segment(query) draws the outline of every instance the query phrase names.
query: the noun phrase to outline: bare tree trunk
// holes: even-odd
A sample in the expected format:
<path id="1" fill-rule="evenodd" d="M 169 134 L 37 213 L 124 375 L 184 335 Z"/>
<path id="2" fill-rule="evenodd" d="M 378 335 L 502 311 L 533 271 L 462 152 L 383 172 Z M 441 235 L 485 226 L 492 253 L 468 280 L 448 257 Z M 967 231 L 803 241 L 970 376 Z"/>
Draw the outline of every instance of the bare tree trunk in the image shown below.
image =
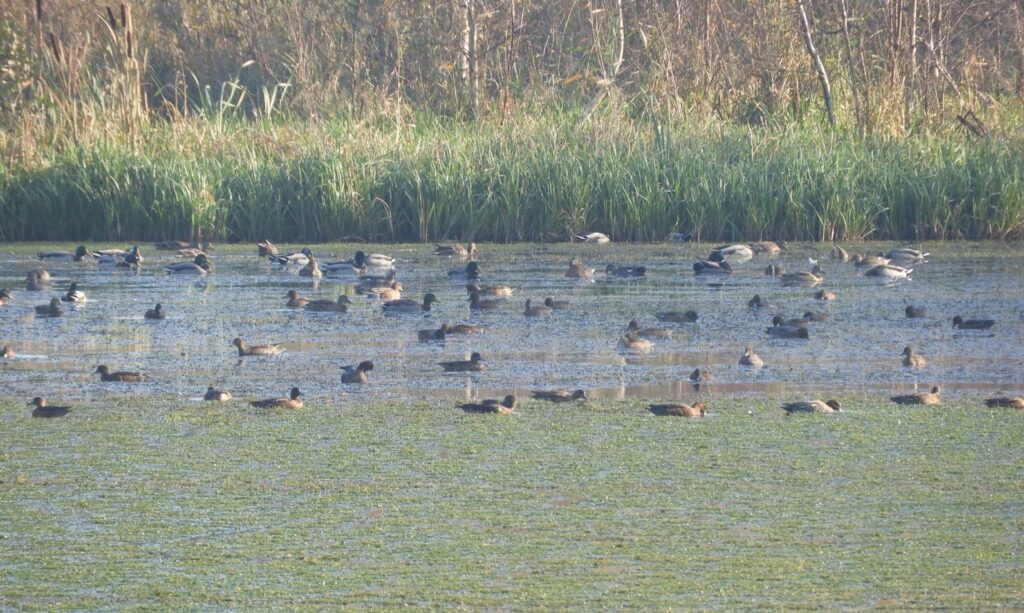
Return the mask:
<path id="1" fill-rule="evenodd" d="M 797 8 L 803 34 L 807 49 L 812 61 L 813 66 L 817 75 L 822 88 L 822 93 L 829 123 L 834 128 L 836 124 L 829 81 L 825 67 L 817 50 L 814 45 L 810 29 L 810 25 L 805 6 L 805 0 L 797 0 Z"/>
<path id="2" fill-rule="evenodd" d="M 858 77 L 849 28 L 849 15 L 846 0 L 840 0 L 840 6 L 842 17 L 841 23 L 846 52 L 851 93 L 853 97 L 858 131 L 862 136 L 866 130 L 866 122 L 864 115 L 868 100 L 862 100 L 860 89 L 867 86 L 866 81 L 861 83 Z"/>
<path id="3" fill-rule="evenodd" d="M 917 31 L 918 9 L 918 0 L 911 0 L 911 7 L 908 55 L 908 74 L 905 88 L 904 109 L 904 116 L 905 126 L 908 130 L 911 126 L 912 120 L 913 105 L 915 94 L 915 81 L 917 69 Z"/>
<path id="4" fill-rule="evenodd" d="M 476 0 L 461 0 L 463 31 L 461 49 L 461 57 L 462 79 L 465 93 L 467 91 L 470 115 L 475 118 L 479 109 L 479 84 L 478 73 L 476 7 Z"/>

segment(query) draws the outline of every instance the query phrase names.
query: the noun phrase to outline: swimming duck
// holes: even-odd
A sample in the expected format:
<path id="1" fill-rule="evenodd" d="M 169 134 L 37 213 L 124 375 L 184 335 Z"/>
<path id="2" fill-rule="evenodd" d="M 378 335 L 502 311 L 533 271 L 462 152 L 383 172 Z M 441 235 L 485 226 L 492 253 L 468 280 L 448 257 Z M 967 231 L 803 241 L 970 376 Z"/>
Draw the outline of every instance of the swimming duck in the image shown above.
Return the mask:
<path id="1" fill-rule="evenodd" d="M 331 276 L 356 276 L 361 277 L 367 273 L 366 266 L 358 267 L 351 261 L 336 261 L 323 264 L 317 264 L 324 274 Z M 380 275 L 381 283 L 393 281 L 396 272 L 392 269 L 390 272 L 390 278 L 386 275 Z M 372 275 L 370 278 L 376 279 L 378 275 Z"/>
<path id="2" fill-rule="evenodd" d="M 802 319 L 808 322 L 822 322 L 829 321 L 831 317 L 830 314 L 822 312 L 815 312 L 807 311 L 802 315 Z"/>
<path id="3" fill-rule="evenodd" d="M 755 294 L 747 303 L 749 308 L 767 308 L 769 305 L 768 301 L 760 296 L 759 294 Z"/>
<path id="4" fill-rule="evenodd" d="M 784 247 L 784 242 L 781 246 L 779 243 L 772 241 L 760 241 L 749 244 L 754 254 L 765 253 L 770 257 L 774 257 L 780 254 Z"/>
<path id="5" fill-rule="evenodd" d="M 165 313 L 162 307 L 162 303 L 156 303 L 155 307 L 146 311 L 143 318 L 150 320 L 161 320 L 165 319 Z"/>
<path id="6" fill-rule="evenodd" d="M 887 253 L 879 253 L 879 257 L 884 257 L 893 261 L 897 261 L 903 263 L 913 263 L 924 262 L 924 258 L 931 254 L 920 250 L 909 248 L 900 248 L 891 250 Z"/>
<path id="7" fill-rule="evenodd" d="M 12 359 L 15 355 L 15 350 L 9 345 L 4 345 L 0 351 L 0 358 L 7 359 Z"/>
<path id="8" fill-rule="evenodd" d="M 477 292 L 483 297 L 508 297 L 512 295 L 515 290 L 516 289 L 509 286 L 497 285 L 481 286 L 475 283 L 470 283 L 466 285 L 467 293 Z"/>
<path id="9" fill-rule="evenodd" d="M 141 382 L 146 380 L 146 376 L 142 373 L 136 372 L 120 371 L 111 373 L 106 365 L 99 365 L 93 372 L 93 374 L 100 374 L 103 382 Z"/>
<path id="10" fill-rule="evenodd" d="M 212 262 L 204 253 L 195 257 L 193 261 L 189 262 L 180 262 L 167 265 L 163 268 L 169 273 L 178 274 L 186 274 L 204 276 L 213 272 L 213 267 Z"/>
<path id="11" fill-rule="evenodd" d="M 706 382 L 713 381 L 715 378 L 712 372 L 707 369 L 696 368 L 689 374 L 689 380 L 694 383 Z"/>
<path id="12" fill-rule="evenodd" d="M 541 305 L 531 305 L 531 299 L 527 299 L 524 307 L 523 315 L 529 317 L 547 316 L 552 315 L 553 309 L 549 307 Z"/>
<path id="13" fill-rule="evenodd" d="M 466 248 L 459 244 L 445 245 L 437 244 L 432 253 L 434 255 L 461 258 L 474 257 L 477 253 L 477 245 L 471 241 Z"/>
<path id="14" fill-rule="evenodd" d="M 448 278 L 454 280 L 475 280 L 481 277 L 479 265 L 476 261 L 471 261 L 464 267 L 460 267 L 454 268 L 448 271 Z"/>
<path id="15" fill-rule="evenodd" d="M 87 299 L 85 293 L 79 290 L 76 282 L 72 282 L 66 294 L 61 299 L 62 302 L 77 303 L 84 303 Z"/>
<path id="16" fill-rule="evenodd" d="M 625 349 L 637 351 L 647 351 L 651 349 L 652 343 L 648 340 L 641 338 L 631 332 L 620 336 L 618 345 Z"/>
<path id="17" fill-rule="evenodd" d="M 122 255 L 115 256 L 115 265 L 120 268 L 137 268 L 143 263 L 144 259 L 138 246 L 135 245 Z M 102 251 L 97 253 L 99 254 L 100 258 L 107 257 Z"/>
<path id="18" fill-rule="evenodd" d="M 340 294 L 337 300 L 321 299 L 308 301 L 302 308 L 308 311 L 319 312 L 347 312 L 347 305 L 352 303 L 348 296 Z"/>
<path id="19" fill-rule="evenodd" d="M 635 318 L 628 323 L 628 330 L 637 336 L 644 338 L 671 338 L 674 332 L 672 329 L 655 327 L 641 327 Z"/>
<path id="20" fill-rule="evenodd" d="M 734 245 L 724 245 L 714 248 L 712 251 L 720 254 L 724 257 L 732 257 L 743 260 L 753 258 L 754 252 L 750 246 L 742 244 L 736 244 Z"/>
<path id="21" fill-rule="evenodd" d="M 441 325 L 446 334 L 482 334 L 485 330 L 483 327 L 469 324 L 458 324 L 452 325 L 445 323 Z"/>
<path id="22" fill-rule="evenodd" d="M 892 396 L 891 399 L 894 403 L 904 405 L 934 405 L 939 404 L 941 400 L 940 393 L 940 386 L 936 385 L 927 393 L 924 392 L 913 394 Z"/>
<path id="23" fill-rule="evenodd" d="M 351 383 L 366 384 L 368 380 L 366 373 L 375 367 L 372 361 L 367 360 L 361 362 L 357 365 L 353 365 L 343 366 L 344 373 L 341 378 L 342 383 Z"/>
<path id="24" fill-rule="evenodd" d="M 167 240 L 169 241 L 158 242 L 153 245 L 158 250 L 166 250 L 171 251 L 190 248 L 196 248 L 200 246 L 193 242 L 178 240 Z"/>
<path id="25" fill-rule="evenodd" d="M 460 372 L 481 371 L 484 369 L 483 358 L 479 352 L 472 352 L 470 360 L 460 360 L 440 362 L 439 364 L 442 366 L 444 371 L 451 372 Z"/>
<path id="26" fill-rule="evenodd" d="M 987 399 L 983 402 L 989 407 L 1006 407 L 1020 409 L 1024 409 L 1024 397 L 997 397 Z"/>
<path id="27" fill-rule="evenodd" d="M 299 308 L 303 307 L 311 302 L 311 299 L 301 296 L 298 291 L 293 289 L 288 292 L 286 296 L 288 299 L 286 306 L 290 308 Z"/>
<path id="28" fill-rule="evenodd" d="M 698 402 L 691 406 L 684 404 L 652 404 L 648 406 L 648 411 L 657 416 L 674 416 L 694 418 L 704 417 L 706 414 L 706 405 L 702 402 Z"/>
<path id="29" fill-rule="evenodd" d="M 37 258 L 41 260 L 49 259 L 72 260 L 76 262 L 80 262 L 85 258 L 92 255 L 86 248 L 84 245 L 79 245 L 74 252 L 62 251 L 56 251 L 42 252 L 37 254 Z"/>
<path id="30" fill-rule="evenodd" d="M 916 354 L 910 346 L 906 346 L 902 353 L 904 357 L 902 361 L 903 366 L 921 368 L 926 365 L 926 360 L 923 356 Z"/>
<path id="31" fill-rule="evenodd" d="M 611 239 L 605 234 L 598 232 L 593 232 L 585 235 L 575 235 L 576 238 L 586 243 L 605 244 L 611 242 Z"/>
<path id="32" fill-rule="evenodd" d="M 924 306 L 920 306 L 908 305 L 905 309 L 905 314 L 907 318 L 924 318 L 926 315 L 926 309 Z"/>
<path id="33" fill-rule="evenodd" d="M 724 274 L 731 274 L 732 270 L 731 265 L 725 261 L 718 262 L 710 260 L 699 260 L 693 264 L 693 270 L 695 275 Z"/>
<path id="34" fill-rule="evenodd" d="M 655 317 L 660 321 L 678 323 L 692 323 L 697 321 L 698 315 L 696 311 L 691 310 L 683 312 L 677 311 L 656 312 Z"/>
<path id="35" fill-rule="evenodd" d="M 890 264 L 874 266 L 866 272 L 864 276 L 871 277 L 877 277 L 893 279 L 898 278 L 907 278 L 914 270 Z"/>
<path id="36" fill-rule="evenodd" d="M 889 264 L 890 260 L 886 258 L 877 256 L 863 256 L 859 254 L 855 254 L 851 259 L 855 266 L 859 268 L 864 267 L 872 267 Z"/>
<path id="37" fill-rule="evenodd" d="M 299 409 L 303 408 L 302 393 L 298 387 L 292 387 L 288 398 L 274 398 L 256 401 L 251 401 L 250 405 L 257 408 L 278 408 Z"/>
<path id="38" fill-rule="evenodd" d="M 54 297 L 48 304 L 35 306 L 35 311 L 38 316 L 57 317 L 61 316 L 63 314 L 63 310 L 60 306 L 61 302 L 59 298 Z"/>
<path id="39" fill-rule="evenodd" d="M 966 329 L 987 329 L 992 327 L 995 323 L 995 321 L 990 319 L 971 319 L 965 320 L 959 315 L 953 318 L 953 328 Z"/>
<path id="40" fill-rule="evenodd" d="M 365 291 L 368 297 L 375 297 L 382 301 L 386 301 L 400 300 L 404 289 L 401 283 L 396 280 L 392 280 L 390 284 L 384 287 L 377 287 L 369 288 Z"/>
<path id="41" fill-rule="evenodd" d="M 780 276 L 783 283 L 789 285 L 817 285 L 824 280 L 825 271 L 818 265 L 814 265 L 813 269 L 809 272 L 805 271 L 798 271 L 789 273 L 785 273 Z"/>
<path id="42" fill-rule="evenodd" d="M 427 329 L 419 330 L 417 334 L 418 340 L 420 342 L 444 341 L 446 337 L 447 332 L 446 328 L 447 324 L 443 324 L 437 329 Z"/>
<path id="43" fill-rule="evenodd" d="M 458 405 L 463 411 L 470 413 L 495 414 L 509 414 L 513 412 L 517 404 L 517 398 L 513 395 L 507 395 L 503 400 L 499 401 L 495 399 L 486 399 L 478 403 L 466 403 Z"/>
<path id="44" fill-rule="evenodd" d="M 496 309 L 505 303 L 505 298 L 499 298 L 483 299 L 478 292 L 472 292 L 469 297 L 471 309 Z"/>
<path id="45" fill-rule="evenodd" d="M 571 392 L 567 390 L 533 391 L 531 396 L 536 399 L 544 400 L 556 403 L 562 403 L 571 402 L 577 400 L 586 400 L 587 398 L 585 391 L 580 389 Z"/>
<path id="46" fill-rule="evenodd" d="M 566 273 L 566 277 L 573 278 L 591 278 L 596 269 L 586 267 L 579 258 L 574 257 L 570 259 L 568 270 Z"/>
<path id="47" fill-rule="evenodd" d="M 608 264 L 606 267 L 606 274 L 610 276 L 620 277 L 621 278 L 642 277 L 646 275 L 646 266 L 617 266 L 613 264 Z"/>
<path id="48" fill-rule="evenodd" d="M 71 411 L 70 407 L 64 406 L 49 406 L 42 397 L 35 397 L 27 405 L 35 407 L 32 413 L 32 417 L 47 418 L 61 417 L 66 415 Z"/>
<path id="49" fill-rule="evenodd" d="M 31 270 L 26 273 L 26 291 L 45 291 L 49 290 L 49 275 L 45 270 L 39 269 Z M 45 274 L 45 277 L 40 275 L 40 272 Z"/>
<path id="50" fill-rule="evenodd" d="M 308 277 L 316 279 L 322 278 L 323 274 L 315 257 L 311 253 L 308 257 L 308 261 L 306 265 L 299 270 L 299 276 Z"/>
<path id="51" fill-rule="evenodd" d="M 188 248 L 184 249 L 177 250 L 177 256 L 180 257 L 192 259 L 199 255 L 206 255 L 206 250 L 198 248 Z M 209 250 L 213 251 L 212 250 L 212 245 L 209 245 Z"/>
<path id="52" fill-rule="evenodd" d="M 801 327 L 806 325 L 809 321 L 807 318 L 797 318 L 785 319 L 780 315 L 776 315 L 772 318 L 771 322 L 773 326 L 786 326 Z"/>
<path id="53" fill-rule="evenodd" d="M 6 305 L 13 301 L 13 297 L 12 297 L 8 288 L 0 288 L 0 306 Z"/>
<path id="54" fill-rule="evenodd" d="M 367 254 L 362 251 L 357 251 L 353 260 L 353 264 L 358 268 L 366 267 L 375 268 L 392 268 L 396 259 L 392 256 L 376 253 Z"/>
<path id="55" fill-rule="evenodd" d="M 839 260 L 839 261 L 844 263 L 850 261 L 850 256 L 848 252 L 841 247 L 837 245 L 833 245 L 830 254 L 830 258 Z"/>
<path id="56" fill-rule="evenodd" d="M 780 276 L 785 273 L 785 269 L 783 265 L 774 263 L 768 265 L 765 270 L 765 275 L 770 276 Z"/>
<path id="57" fill-rule="evenodd" d="M 240 357 L 249 356 L 268 356 L 277 355 L 281 353 L 284 349 L 278 344 L 248 346 L 243 339 L 237 337 L 230 343 L 237 348 Z"/>
<path id="58" fill-rule="evenodd" d="M 837 295 L 833 292 L 825 289 L 821 289 L 813 294 L 813 298 L 818 300 L 827 301 L 833 301 L 837 299 Z"/>
<path id="59" fill-rule="evenodd" d="M 739 364 L 756 368 L 761 368 L 764 364 L 763 360 L 757 355 L 751 347 L 746 347 L 743 355 L 739 360 Z"/>
<path id="60" fill-rule="evenodd" d="M 570 308 L 570 302 L 567 300 L 557 300 L 549 296 L 545 298 L 544 302 L 544 306 L 554 310 L 566 310 Z"/>
<path id="61" fill-rule="evenodd" d="M 292 266 L 301 268 L 308 264 L 309 256 L 313 254 L 308 247 L 304 247 L 301 251 L 284 254 L 272 255 L 267 256 L 270 261 L 275 262 L 284 267 Z"/>
<path id="62" fill-rule="evenodd" d="M 278 248 L 269 240 L 265 239 L 257 243 L 258 253 L 258 257 L 269 257 L 278 255 Z"/>
<path id="63" fill-rule="evenodd" d="M 807 328 L 799 325 L 783 325 L 773 325 L 767 329 L 767 334 L 772 337 L 786 339 L 809 339 L 809 334 Z"/>
<path id="64" fill-rule="evenodd" d="M 382 306 L 385 313 L 409 313 L 430 312 L 432 303 L 439 302 L 434 294 L 429 292 L 424 295 L 422 304 L 412 299 L 403 299 L 384 302 Z"/>
<path id="65" fill-rule="evenodd" d="M 204 401 L 223 402 L 229 401 L 233 397 L 231 393 L 225 390 L 219 389 L 209 385 L 204 397 Z"/>
<path id="66" fill-rule="evenodd" d="M 830 413 L 841 412 L 841 405 L 838 400 L 834 400 L 824 401 L 817 400 L 787 403 L 781 406 L 788 415 L 795 413 Z"/>

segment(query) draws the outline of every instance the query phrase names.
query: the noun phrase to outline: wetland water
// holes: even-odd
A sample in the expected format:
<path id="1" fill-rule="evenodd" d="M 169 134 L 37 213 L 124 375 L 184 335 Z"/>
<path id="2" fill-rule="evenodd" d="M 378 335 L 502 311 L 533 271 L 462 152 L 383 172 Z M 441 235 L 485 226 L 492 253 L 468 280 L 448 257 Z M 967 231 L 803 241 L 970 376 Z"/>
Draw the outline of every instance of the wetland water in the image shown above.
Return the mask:
<path id="1" fill-rule="evenodd" d="M 0 308 L 0 344 L 12 344 L 18 355 L 0 362 L 0 382 L 7 397 L 45 396 L 68 401 L 96 401 L 128 394 L 198 400 L 209 384 L 229 389 L 240 399 L 283 395 L 292 384 L 302 388 L 309 403 L 384 399 L 435 400 L 499 396 L 544 388 L 585 388 L 592 397 L 693 400 L 697 397 L 876 397 L 941 383 L 946 398 L 967 400 L 1001 391 L 1020 393 L 1024 376 L 1024 250 L 1020 244 L 954 242 L 925 244 L 929 261 L 913 265 L 912 279 L 885 286 L 863 276 L 865 269 L 829 260 L 827 244 L 793 244 L 776 260 L 790 270 L 810 270 L 809 258 L 818 259 L 828 274 L 822 286 L 839 294 L 835 303 L 813 300 L 815 288 L 788 287 L 763 272 L 770 260 L 762 255 L 736 265 L 732 276 L 697 277 L 692 273 L 692 261 L 707 254 L 709 245 L 557 244 L 481 245 L 482 284 L 506 284 L 519 288 L 503 307 L 492 311 L 470 311 L 464 281 L 450 281 L 446 271 L 465 262 L 431 255 L 432 245 L 312 245 L 320 262 L 351 258 L 357 249 L 394 255 L 405 298 L 420 298 L 429 290 L 440 299 L 429 314 L 384 315 L 377 300 L 356 294 L 354 277 L 325 278 L 315 288 L 311 280 L 257 257 L 252 245 L 219 246 L 212 254 L 216 272 L 206 278 L 167 274 L 162 266 L 183 259 L 143 243 L 144 263 L 140 271 L 116 271 L 85 262 L 38 261 L 34 255 L 55 245 L 15 244 L 0 248 L 0 287 L 11 288 L 15 301 Z M 807 311 L 827 311 L 831 321 L 810 324 L 810 340 L 770 340 L 765 331 L 774 314 L 797 317 Z M 645 353 L 621 350 L 616 343 L 631 318 L 643 325 L 674 327 L 675 338 L 659 340 Z M 290 288 L 310 298 L 352 297 L 348 313 L 315 313 L 284 306 Z M 58 318 L 36 317 L 33 307 L 65 293 L 74 280 L 89 300 Z M 444 321 L 485 326 L 484 335 L 450 336 L 442 343 L 418 343 L 417 330 L 437 327 Z M 287 350 L 280 356 L 239 358 L 230 341 L 238 335 L 251 344 L 282 343 Z M 98 364 L 146 373 L 148 381 L 138 384 L 103 383 L 92 372 Z M 571 301 L 571 308 L 543 318 L 525 318 L 522 313 L 527 297 L 539 304 L 548 296 Z M 439 361 L 465 358 L 474 350 L 483 354 L 487 369 L 479 373 L 442 373 Z M 342 384 L 340 367 L 369 359 L 375 363 L 368 385 Z M 613 279 L 602 272 L 608 263 L 648 266 L 648 277 L 636 280 Z M 42 264 L 53 276 L 51 291 L 25 291 L 25 272 Z M 696 324 L 664 324 L 653 318 L 656 311 L 691 309 L 700 313 Z M 997 319 L 992 330 L 954 330 L 950 322 L 955 315 Z M 564 274 L 573 255 L 597 270 L 593 282 L 568 279 Z M 909 344 L 929 360 L 922 370 L 901 367 L 900 351 Z M 737 365 L 746 345 L 753 346 L 767 365 L 757 371 Z M 716 380 L 697 389 L 688 380 L 690 371 L 709 367 Z M 900 244 L 846 244 L 849 252 L 874 253 Z M 160 301 L 168 315 L 164 321 L 146 321 L 142 314 Z M 925 319 L 906 319 L 903 308 L 911 304 L 927 307 Z M 772 304 L 756 312 L 746 305 L 755 292 Z"/>

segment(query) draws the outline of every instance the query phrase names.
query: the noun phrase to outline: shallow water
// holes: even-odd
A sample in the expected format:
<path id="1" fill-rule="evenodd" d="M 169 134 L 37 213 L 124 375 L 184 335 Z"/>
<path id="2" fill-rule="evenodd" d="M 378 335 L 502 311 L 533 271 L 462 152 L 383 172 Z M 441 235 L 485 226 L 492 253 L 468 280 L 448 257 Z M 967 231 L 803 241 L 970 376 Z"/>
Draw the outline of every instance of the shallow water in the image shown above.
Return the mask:
<path id="1" fill-rule="evenodd" d="M 863 276 L 864 270 L 828 259 L 829 244 L 795 244 L 778 260 L 789 270 L 809 270 L 808 257 L 819 259 L 828 273 L 822 286 L 839 294 L 834 304 L 811 299 L 816 288 L 788 287 L 763 272 L 770 260 L 762 255 L 736 265 L 736 273 L 726 277 L 694 277 L 690 264 L 707 251 L 708 245 L 483 245 L 479 259 L 484 282 L 518 287 L 514 298 L 497 311 L 470 312 L 463 282 L 449 281 L 446 271 L 465 262 L 432 256 L 430 245 L 369 246 L 332 244 L 313 247 L 321 262 L 351 258 L 356 249 L 394 254 L 406 298 L 433 291 L 441 301 L 427 314 L 384 316 L 378 302 L 356 294 L 353 278 L 325 279 L 315 288 L 310 280 L 257 257 L 250 245 L 218 247 L 213 257 L 217 271 L 207 279 L 164 273 L 163 265 L 181 259 L 142 244 L 146 261 L 140 272 L 107 270 L 90 263 L 42 262 L 53 277 L 52 291 L 26 292 L 24 272 L 41 264 L 33 255 L 55 245 L 5 245 L 0 256 L 0 286 L 13 289 L 14 303 L 0 308 L 0 344 L 12 344 L 17 357 L 0 361 L 0 382 L 6 396 L 90 400 L 137 395 L 170 396 L 199 400 L 207 385 L 225 387 L 242 399 L 282 396 L 293 384 L 302 388 L 309 402 L 360 399 L 446 399 L 524 394 L 530 389 L 583 388 L 594 398 L 690 399 L 709 394 L 739 399 L 752 397 L 881 396 L 942 384 L 947 398 L 973 398 L 999 391 L 1024 392 L 1024 249 L 1020 244 L 980 243 L 928 243 L 929 261 L 914 265 L 913 279 L 885 286 Z M 831 321 L 810 324 L 810 340 L 770 340 L 764 331 L 775 313 L 794 318 L 807 311 L 827 311 Z M 617 340 L 633 317 L 643 325 L 674 327 L 675 338 L 656 340 L 648 353 L 619 350 Z M 289 288 L 311 298 L 335 298 L 343 292 L 354 300 L 347 313 L 313 313 L 285 308 Z M 88 302 L 58 318 L 36 318 L 33 307 L 64 293 L 72 280 L 88 295 Z M 451 336 L 443 343 L 419 343 L 416 330 L 438 327 L 442 321 L 472 323 L 487 327 L 483 335 Z M 145 372 L 150 379 L 142 384 L 103 383 L 92 372 L 97 364 Z M 521 314 L 526 297 L 538 303 L 548 296 L 571 301 L 571 308 L 546 318 L 526 318 Z M 238 335 L 251 344 L 284 343 L 282 356 L 239 358 L 230 341 Z M 368 359 L 375 361 L 368 386 L 341 384 L 339 367 Z M 486 371 L 443 374 L 438 361 L 467 358 L 472 350 L 484 355 Z M 601 272 L 607 263 L 647 265 L 648 277 L 634 281 L 609 278 Z M 592 282 L 565 278 L 567 262 L 575 254 L 598 270 Z M 956 315 L 997 319 L 989 331 L 954 331 L 950 320 Z M 655 321 L 655 311 L 691 309 L 701 314 L 695 324 L 666 324 Z M 928 359 L 921 370 L 902 367 L 900 353 L 909 344 Z M 756 371 L 737 364 L 745 345 L 752 345 L 767 365 Z M 695 367 L 711 369 L 716 381 L 696 389 L 687 378 Z M 142 314 L 157 302 L 163 303 L 168 319 L 148 322 Z M 906 319 L 903 310 L 908 303 L 927 307 L 926 319 Z M 759 312 L 746 307 L 747 300 L 757 292 L 772 304 Z M 896 244 L 848 245 L 849 251 L 874 252 Z"/>

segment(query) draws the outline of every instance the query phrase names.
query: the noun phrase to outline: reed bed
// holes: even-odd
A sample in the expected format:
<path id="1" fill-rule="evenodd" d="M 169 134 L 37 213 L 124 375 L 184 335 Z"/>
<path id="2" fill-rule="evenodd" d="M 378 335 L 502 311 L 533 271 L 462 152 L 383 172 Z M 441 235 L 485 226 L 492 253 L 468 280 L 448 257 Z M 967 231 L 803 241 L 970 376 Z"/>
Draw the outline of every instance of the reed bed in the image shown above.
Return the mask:
<path id="1" fill-rule="evenodd" d="M 460 239 L 504 242 L 566 240 L 570 231 L 604 231 L 619 240 L 659 241 L 674 231 L 692 232 L 698 239 L 718 241 L 764 238 L 798 240 L 1013 238 L 1024 235 L 1024 138 L 1017 134 L 968 141 L 963 135 L 922 135 L 911 138 L 838 136 L 816 128 L 752 129 L 729 125 L 699 126 L 637 121 L 617 116 L 581 118 L 569 113 L 546 113 L 505 122 L 484 120 L 470 125 L 425 118 L 413 123 L 374 125 L 339 120 L 320 124 L 237 121 L 211 127 L 208 121 L 147 124 L 140 138 L 97 137 L 38 151 L 0 165 L 0 240 L 150 240 L 191 236 L 241 242 L 265 237 L 310 243 L 359 236 L 376 241 L 420 241 Z"/>

